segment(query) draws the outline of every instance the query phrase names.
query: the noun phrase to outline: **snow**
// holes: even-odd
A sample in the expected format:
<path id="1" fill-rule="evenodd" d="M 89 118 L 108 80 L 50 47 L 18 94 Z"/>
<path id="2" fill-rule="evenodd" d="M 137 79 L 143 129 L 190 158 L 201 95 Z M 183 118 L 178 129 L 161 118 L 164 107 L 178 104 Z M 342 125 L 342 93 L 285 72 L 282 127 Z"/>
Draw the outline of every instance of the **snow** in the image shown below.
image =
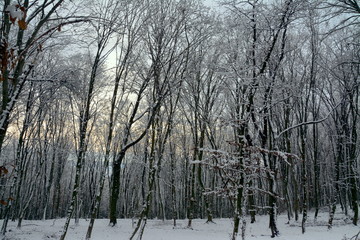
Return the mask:
<path id="1" fill-rule="evenodd" d="M 14 4 L 12 5 L 8 5 L 6 9 L 5 8 L 5 12 L 9 12 L 9 13 L 12 18 L 16 18 L 21 19 L 24 17 L 24 13 Z"/>
<path id="2" fill-rule="evenodd" d="M 180 240 L 184 239 L 189 240 L 226 240 L 230 239 L 232 228 L 232 219 L 215 219 L 215 223 L 205 223 L 205 219 L 197 219 L 193 221 L 193 229 L 186 228 L 187 224 L 187 220 L 177 220 L 178 226 L 173 229 L 172 220 L 149 220 L 145 230 L 143 240 Z M 349 239 L 355 235 L 360 231 L 360 227 L 352 225 L 344 215 L 338 214 L 335 219 L 333 228 L 329 231 L 326 226 L 328 214 L 324 211 L 315 223 L 309 216 L 308 224 L 305 235 L 301 233 L 301 221 L 287 224 L 287 217 L 283 215 L 278 216 L 278 226 L 281 235 L 274 239 L 281 240 L 343 240 L 345 236 Z M 22 229 L 16 229 L 16 222 L 9 222 L 8 232 L 5 239 L 12 240 L 30 240 L 59 239 L 65 220 L 66 219 L 57 219 L 59 220 L 34 221 L 24 220 Z M 95 223 L 91 240 L 110 240 L 114 239 L 121 240 L 129 239 L 135 225 L 131 219 L 120 219 L 117 226 L 113 227 L 108 226 L 108 219 L 97 219 Z M 271 239 L 268 227 L 268 216 L 257 216 L 256 223 L 252 224 L 247 221 L 247 240 L 254 240 Z M 72 220 L 70 225 L 66 239 L 73 240 L 84 240 L 89 221 L 82 219 L 77 227 Z M 242 239 L 239 235 L 238 239 Z"/>

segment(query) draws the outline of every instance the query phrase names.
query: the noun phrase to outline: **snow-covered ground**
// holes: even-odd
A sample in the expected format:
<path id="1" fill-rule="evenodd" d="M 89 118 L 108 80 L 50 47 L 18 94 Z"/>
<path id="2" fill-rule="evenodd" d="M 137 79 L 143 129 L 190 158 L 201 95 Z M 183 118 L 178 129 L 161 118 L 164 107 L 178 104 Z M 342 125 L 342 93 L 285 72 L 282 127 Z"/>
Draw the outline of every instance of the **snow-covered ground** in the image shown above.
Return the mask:
<path id="1" fill-rule="evenodd" d="M 232 223 L 231 219 L 215 219 L 216 224 L 206 224 L 204 220 L 199 219 L 193 221 L 193 229 L 186 229 L 187 220 L 179 220 L 177 228 L 173 228 L 171 220 L 164 221 L 158 220 L 149 220 L 143 238 L 145 240 L 224 240 L 230 239 L 232 228 Z M 293 222 L 286 224 L 287 220 L 285 215 L 280 215 L 277 221 L 279 230 L 281 235 L 275 239 L 282 240 L 338 240 L 349 239 L 360 232 L 360 227 L 352 225 L 349 219 L 341 214 L 337 214 L 334 221 L 334 227 L 329 231 L 326 226 L 328 215 L 325 211 L 320 216 L 316 222 L 310 217 L 308 223 L 305 234 L 301 234 L 300 222 Z M 64 222 L 64 218 L 59 220 L 33 221 L 24 220 L 22 229 L 16 229 L 16 222 L 10 222 L 5 240 L 32 240 L 59 239 Z M 109 227 L 107 219 L 96 220 L 92 238 L 94 240 L 124 240 L 129 239 L 133 229 L 131 219 L 120 219 L 116 227 Z M 268 216 L 257 216 L 257 220 L 255 224 L 247 223 L 247 239 L 252 240 L 270 239 L 270 231 L 268 228 Z M 89 221 L 82 219 L 77 227 L 72 222 L 67 235 L 67 239 L 72 240 L 84 240 Z M 356 240 L 360 240 L 360 237 Z"/>

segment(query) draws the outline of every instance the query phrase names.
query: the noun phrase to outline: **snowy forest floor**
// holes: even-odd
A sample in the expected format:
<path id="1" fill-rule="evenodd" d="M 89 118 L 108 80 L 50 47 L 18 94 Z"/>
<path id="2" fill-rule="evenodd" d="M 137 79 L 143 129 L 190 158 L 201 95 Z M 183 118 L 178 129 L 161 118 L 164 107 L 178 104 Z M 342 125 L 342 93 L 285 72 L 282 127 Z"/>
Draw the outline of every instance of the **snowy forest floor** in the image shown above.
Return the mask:
<path id="1" fill-rule="evenodd" d="M 145 230 L 143 240 L 180 240 L 184 239 L 189 240 L 225 240 L 230 239 L 233 224 L 231 219 L 215 219 L 215 224 L 206 224 L 204 219 L 198 219 L 193 221 L 193 229 L 186 229 L 187 220 L 177 220 L 177 227 L 173 228 L 172 224 L 172 220 L 160 221 L 162 220 L 149 220 Z M 301 233 L 301 221 L 288 224 L 286 215 L 279 215 L 277 221 L 280 236 L 274 239 L 283 240 L 338 240 L 349 239 L 359 233 L 360 227 L 352 225 L 350 219 L 343 214 L 339 213 L 335 216 L 333 228 L 330 230 L 327 229 L 328 212 L 321 212 L 316 222 L 314 222 L 313 215 L 309 216 L 305 235 Z M 16 229 L 17 222 L 10 222 L 5 240 L 32 240 L 59 239 L 65 219 L 56 219 L 58 220 L 34 221 L 24 220 L 22 229 Z M 108 226 L 108 219 L 98 219 L 95 223 L 92 240 L 125 240 L 129 238 L 133 230 L 132 219 L 120 219 L 117 226 L 113 227 Z M 247 223 L 246 234 L 246 239 L 253 240 L 270 239 L 270 231 L 268 227 L 268 216 L 257 216 L 256 223 L 253 224 Z M 72 240 L 84 240 L 89 221 L 81 218 L 80 223 L 77 227 L 72 223 L 68 231 L 67 239 Z M 353 238 L 352 240 L 360 240 L 360 235 L 357 239 Z"/>

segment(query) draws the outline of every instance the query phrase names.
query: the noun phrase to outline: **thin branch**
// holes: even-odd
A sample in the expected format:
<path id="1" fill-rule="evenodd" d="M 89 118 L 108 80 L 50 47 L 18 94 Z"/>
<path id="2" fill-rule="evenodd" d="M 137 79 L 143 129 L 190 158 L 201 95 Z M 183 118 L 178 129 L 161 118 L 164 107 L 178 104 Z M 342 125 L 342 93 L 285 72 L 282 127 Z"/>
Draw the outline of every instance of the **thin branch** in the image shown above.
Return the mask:
<path id="1" fill-rule="evenodd" d="M 333 112 L 342 102 L 340 102 L 323 118 L 318 120 L 305 122 L 297 124 L 286 129 L 282 131 L 276 136 L 275 135 L 275 139 L 277 139 L 282 135 L 287 132 L 291 130 L 305 125 L 316 124 L 320 123 L 328 119 L 328 118 Z"/>

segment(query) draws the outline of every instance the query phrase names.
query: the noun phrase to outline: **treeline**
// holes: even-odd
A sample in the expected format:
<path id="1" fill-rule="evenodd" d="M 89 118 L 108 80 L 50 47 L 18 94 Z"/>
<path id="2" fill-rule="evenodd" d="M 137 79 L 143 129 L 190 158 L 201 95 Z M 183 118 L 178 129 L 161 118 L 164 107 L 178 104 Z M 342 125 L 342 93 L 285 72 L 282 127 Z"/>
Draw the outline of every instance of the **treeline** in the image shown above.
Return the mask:
<path id="1" fill-rule="evenodd" d="M 320 208 L 329 211 L 328 227 L 331 228 L 337 205 L 350 217 L 353 224 L 358 225 L 360 156 L 359 145 L 359 81 L 360 69 L 359 6 L 356 0 L 312 1 L 289 0 L 281 1 L 222 1 L 218 11 L 207 7 L 200 1 L 145 1 L 135 0 L 67 1 L 63 0 L 10 2 L 6 0 L 0 4 L 2 10 L 1 41 L 0 183 L 2 231 L 5 235 L 8 220 L 17 220 L 19 228 L 23 219 L 44 219 L 67 218 L 61 240 L 65 238 L 70 219 L 88 218 L 91 222 L 85 239 L 90 239 L 95 218 L 109 218 L 112 226 L 117 223 L 116 218 L 137 218 L 132 238 L 143 236 L 147 218 L 172 219 L 188 219 L 188 227 L 192 228 L 192 218 L 205 218 L 208 223 L 221 216 L 234 218 L 233 240 L 241 233 L 244 239 L 247 214 L 253 223 L 259 214 L 268 214 L 273 238 L 282 230 L 276 224 L 276 213 L 287 213 L 289 220 L 301 221 L 304 234 L 309 210 L 314 209 L 316 219 Z"/>

